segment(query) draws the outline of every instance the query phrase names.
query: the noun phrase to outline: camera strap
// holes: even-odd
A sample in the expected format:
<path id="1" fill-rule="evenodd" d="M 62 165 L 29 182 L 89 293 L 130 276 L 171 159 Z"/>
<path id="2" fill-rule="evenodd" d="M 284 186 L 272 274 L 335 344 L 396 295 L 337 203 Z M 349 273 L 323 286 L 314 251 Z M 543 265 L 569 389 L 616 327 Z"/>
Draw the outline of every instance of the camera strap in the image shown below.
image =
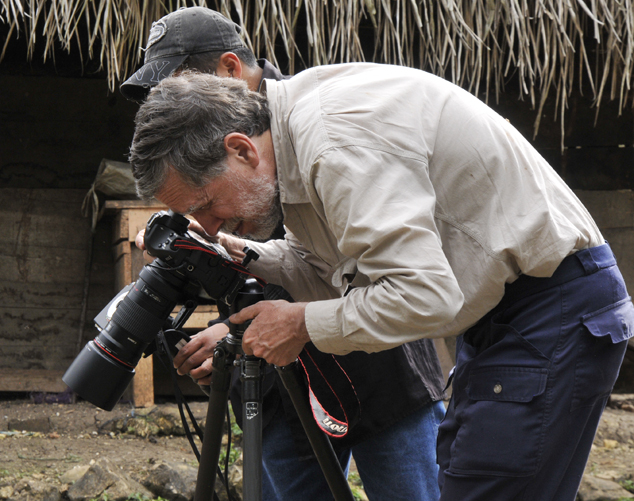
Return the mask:
<path id="1" fill-rule="evenodd" d="M 346 436 L 349 430 L 359 421 L 361 412 L 359 399 L 353 384 L 348 375 L 339 363 L 334 355 L 320 352 L 309 342 L 299 356 L 299 360 L 305 372 L 308 384 L 310 403 L 315 420 L 322 430 L 329 436 L 339 438 Z"/>

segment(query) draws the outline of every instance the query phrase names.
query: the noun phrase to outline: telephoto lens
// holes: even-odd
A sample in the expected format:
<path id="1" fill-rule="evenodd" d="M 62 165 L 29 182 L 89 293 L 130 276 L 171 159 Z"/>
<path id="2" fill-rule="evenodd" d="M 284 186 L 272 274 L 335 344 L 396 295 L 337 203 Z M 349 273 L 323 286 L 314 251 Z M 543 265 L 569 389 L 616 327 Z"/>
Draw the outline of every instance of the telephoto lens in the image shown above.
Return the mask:
<path id="1" fill-rule="evenodd" d="M 176 274 L 167 272 L 157 264 L 153 263 L 143 268 L 137 281 L 118 304 L 108 324 L 96 337 L 85 346 L 66 372 L 62 379 L 74 392 L 84 399 L 105 410 L 112 410 L 123 394 L 135 373 L 134 369 L 147 348 L 154 340 L 175 306 L 182 300 L 187 281 Z"/>

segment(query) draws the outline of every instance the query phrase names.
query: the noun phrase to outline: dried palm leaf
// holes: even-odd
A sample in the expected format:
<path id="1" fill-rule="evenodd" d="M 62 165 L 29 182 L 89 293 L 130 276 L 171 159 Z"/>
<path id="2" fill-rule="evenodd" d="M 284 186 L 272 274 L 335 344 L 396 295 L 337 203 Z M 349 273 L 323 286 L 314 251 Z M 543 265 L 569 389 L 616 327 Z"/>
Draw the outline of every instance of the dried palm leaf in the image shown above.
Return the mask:
<path id="1" fill-rule="evenodd" d="M 8 36 L 2 43 L 1 62 L 12 39 L 24 35 L 29 59 L 34 57 L 35 43 L 44 40 L 42 58 L 54 57 L 55 45 L 69 52 L 78 49 L 81 57 L 97 60 L 106 73 L 111 90 L 136 69 L 143 57 L 142 49 L 153 21 L 182 6 L 206 5 L 234 19 L 242 27 L 245 44 L 258 55 L 277 63 L 279 54 L 287 55 L 290 72 L 294 72 L 298 61 L 304 66 L 364 60 L 418 67 L 449 79 L 488 101 L 492 94 L 497 100 L 512 75 L 519 81 L 519 98 L 528 98 L 537 111 L 533 133 L 538 133 L 543 111 L 553 96 L 554 117 L 560 121 L 563 142 L 564 119 L 569 97 L 576 84 L 581 90 L 584 79 L 589 84 L 597 114 L 604 99 L 618 100 L 620 114 L 628 102 L 634 104 L 632 77 L 634 69 L 634 0 L 195 0 L 0 0 L 0 22 L 8 25 Z M 364 53 L 360 34 L 365 22 L 374 28 L 374 53 Z M 301 52 L 298 40 L 308 40 Z"/>

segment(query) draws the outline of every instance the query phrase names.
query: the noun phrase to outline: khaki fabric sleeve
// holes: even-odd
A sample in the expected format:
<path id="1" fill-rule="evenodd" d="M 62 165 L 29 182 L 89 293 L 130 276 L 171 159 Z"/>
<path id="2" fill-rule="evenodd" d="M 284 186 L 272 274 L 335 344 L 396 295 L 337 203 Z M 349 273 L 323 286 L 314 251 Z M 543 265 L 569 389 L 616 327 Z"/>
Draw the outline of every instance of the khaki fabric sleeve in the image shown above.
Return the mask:
<path id="1" fill-rule="evenodd" d="M 372 352 L 385 350 L 419 338 L 432 337 L 436 331 L 453 320 L 463 304 L 463 295 L 442 248 L 440 238 L 434 223 L 435 193 L 428 175 L 425 159 L 364 146 L 349 146 L 328 149 L 314 163 L 311 171 L 309 191 L 313 206 L 324 215 L 342 253 L 357 260 L 358 271 L 370 278 L 371 285 L 354 289 L 343 298 L 309 303 L 306 312 L 306 322 L 311 339 L 321 351 L 342 354 L 357 350 Z"/>
<path id="2" fill-rule="evenodd" d="M 260 258 L 249 265 L 251 271 L 271 283 L 282 286 L 290 293 L 294 300 L 299 302 L 338 298 L 343 294 L 343 288 L 336 288 L 329 284 L 328 280 L 331 270 L 326 263 L 303 247 L 293 234 L 287 231 L 285 239 L 281 240 L 273 240 L 265 243 L 249 242 L 249 247 L 260 254 Z"/>

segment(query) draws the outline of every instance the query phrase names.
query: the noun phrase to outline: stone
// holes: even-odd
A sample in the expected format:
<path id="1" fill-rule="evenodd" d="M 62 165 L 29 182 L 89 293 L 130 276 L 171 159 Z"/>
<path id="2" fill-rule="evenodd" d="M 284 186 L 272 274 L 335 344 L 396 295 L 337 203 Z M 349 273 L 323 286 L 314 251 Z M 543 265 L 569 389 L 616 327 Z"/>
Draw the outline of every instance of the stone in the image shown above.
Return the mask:
<path id="1" fill-rule="evenodd" d="M 625 413 L 611 408 L 606 408 L 604 412 L 595 437 L 594 444 L 602 448 L 604 440 L 614 440 L 622 444 L 627 444 L 630 440 L 634 440 L 634 427 L 630 426 L 631 420 L 629 413 Z"/>
<path id="2" fill-rule="evenodd" d="M 85 475 L 88 470 L 89 470 L 90 466 L 88 465 L 79 465 L 69 470 L 62 475 L 59 479 L 61 483 L 66 484 L 70 484 L 75 482 Z"/>
<path id="3" fill-rule="evenodd" d="M 106 497 L 111 501 L 125 501 L 131 496 L 137 495 L 151 498 L 152 496 L 148 490 L 136 481 L 130 478 L 109 461 L 105 458 L 101 458 L 89 467 L 86 473 L 72 485 L 68 488 L 67 495 L 70 501 L 84 501 L 101 497 Z"/>
<path id="4" fill-rule="evenodd" d="M 629 499 L 634 499 L 634 495 L 615 482 L 598 478 L 590 475 L 585 475 L 582 480 L 578 493 L 578 501 L 621 501 Z"/>
<path id="5" fill-rule="evenodd" d="M 5 500 L 11 496 L 13 492 L 13 486 L 6 485 L 8 486 L 4 486 L 0 487 L 0 500 Z"/>
<path id="6" fill-rule="evenodd" d="M 188 501 L 193 499 L 196 487 L 198 469 L 185 463 L 159 462 L 152 467 L 147 476 L 141 483 L 157 496 L 172 501 Z"/>
<path id="7" fill-rule="evenodd" d="M 238 459 L 234 464 L 229 467 L 228 478 L 228 482 L 230 487 L 231 495 L 239 497 L 237 498 L 242 499 L 243 491 L 243 467 L 242 460 Z"/>
<path id="8" fill-rule="evenodd" d="M 56 487 L 48 485 L 38 480 L 27 479 L 23 479 L 13 486 L 13 493 L 6 499 L 9 501 L 30 501 L 34 500 L 43 501 L 61 501 L 62 497 L 59 491 Z"/>

